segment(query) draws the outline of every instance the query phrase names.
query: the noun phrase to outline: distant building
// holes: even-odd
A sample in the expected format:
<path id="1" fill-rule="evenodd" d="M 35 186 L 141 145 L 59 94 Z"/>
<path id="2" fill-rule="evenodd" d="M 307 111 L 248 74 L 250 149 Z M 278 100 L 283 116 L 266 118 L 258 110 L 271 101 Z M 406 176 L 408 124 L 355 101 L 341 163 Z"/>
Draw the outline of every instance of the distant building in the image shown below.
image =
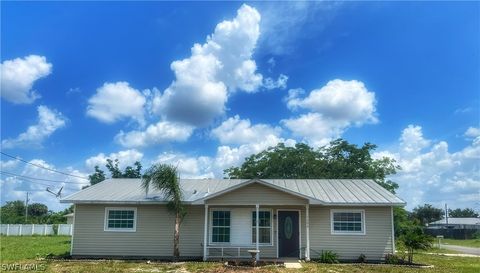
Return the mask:
<path id="1" fill-rule="evenodd" d="M 65 216 L 67 219 L 67 224 L 73 224 L 74 213 L 69 213 L 71 214 L 66 214 Z"/>
<path id="2" fill-rule="evenodd" d="M 448 224 L 446 219 L 442 219 L 428 224 L 428 229 L 446 229 L 444 228 L 451 229 L 475 229 L 480 230 L 480 218 L 471 217 L 467 218 L 450 218 L 449 216 L 448 220 Z"/>

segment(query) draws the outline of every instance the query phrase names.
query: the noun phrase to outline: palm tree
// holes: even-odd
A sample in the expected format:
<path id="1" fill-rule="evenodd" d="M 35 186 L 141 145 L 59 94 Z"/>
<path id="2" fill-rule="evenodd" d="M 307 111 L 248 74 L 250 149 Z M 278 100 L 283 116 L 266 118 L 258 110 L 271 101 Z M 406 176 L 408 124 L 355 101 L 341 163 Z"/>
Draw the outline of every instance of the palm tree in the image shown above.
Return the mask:
<path id="1" fill-rule="evenodd" d="M 144 188 L 147 195 L 149 190 L 150 186 L 154 189 L 161 191 L 164 195 L 165 199 L 169 201 L 167 205 L 168 209 L 175 214 L 174 241 L 174 247 L 173 256 L 176 261 L 180 255 L 179 249 L 180 227 L 182 221 L 186 213 L 185 207 L 182 201 L 182 193 L 179 182 L 179 178 L 177 168 L 171 165 L 165 164 L 156 164 L 147 169 L 142 179 L 142 188 Z"/>

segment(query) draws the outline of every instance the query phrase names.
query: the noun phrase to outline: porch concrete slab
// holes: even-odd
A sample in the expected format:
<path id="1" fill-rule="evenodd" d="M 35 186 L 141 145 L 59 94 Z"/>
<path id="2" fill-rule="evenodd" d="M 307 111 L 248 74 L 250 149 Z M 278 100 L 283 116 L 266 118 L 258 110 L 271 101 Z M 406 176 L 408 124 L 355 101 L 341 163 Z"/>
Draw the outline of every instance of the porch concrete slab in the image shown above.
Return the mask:
<path id="1" fill-rule="evenodd" d="M 284 262 L 285 269 L 286 268 L 294 269 L 298 269 L 302 268 L 302 266 L 299 260 L 288 260 Z"/>

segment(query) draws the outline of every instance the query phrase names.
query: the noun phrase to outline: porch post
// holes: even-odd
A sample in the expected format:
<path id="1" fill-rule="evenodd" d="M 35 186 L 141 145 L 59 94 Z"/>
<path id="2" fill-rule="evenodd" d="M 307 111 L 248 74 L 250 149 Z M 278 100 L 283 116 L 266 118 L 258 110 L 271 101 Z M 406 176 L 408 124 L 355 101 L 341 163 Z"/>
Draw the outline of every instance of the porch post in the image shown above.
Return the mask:
<path id="1" fill-rule="evenodd" d="M 392 253 L 394 256 L 396 251 L 395 246 L 395 238 L 394 223 L 393 206 L 391 208 L 391 226 L 392 242 Z"/>
<path id="2" fill-rule="evenodd" d="M 208 257 L 207 252 L 207 242 L 208 226 L 208 204 L 205 204 L 204 221 L 204 232 L 203 255 L 203 260 L 206 261 Z"/>
<path id="3" fill-rule="evenodd" d="M 306 204 L 306 250 L 305 255 L 306 261 L 310 261 L 310 246 L 309 221 L 309 204 Z"/>
<path id="4" fill-rule="evenodd" d="M 256 250 L 259 251 L 259 204 L 256 204 Z M 256 259 L 258 262 L 259 258 L 259 253 L 257 253 L 256 255 Z"/>

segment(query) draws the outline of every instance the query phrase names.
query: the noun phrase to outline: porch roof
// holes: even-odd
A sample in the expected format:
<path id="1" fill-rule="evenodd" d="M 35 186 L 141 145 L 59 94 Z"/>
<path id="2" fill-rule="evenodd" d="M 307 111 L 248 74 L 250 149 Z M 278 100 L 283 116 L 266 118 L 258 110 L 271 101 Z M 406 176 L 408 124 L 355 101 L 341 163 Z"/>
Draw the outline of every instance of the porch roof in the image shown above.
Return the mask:
<path id="1" fill-rule="evenodd" d="M 337 205 L 405 205 L 404 201 L 382 187 L 372 180 L 366 179 L 180 179 L 180 184 L 183 191 L 184 202 L 192 204 L 202 204 L 209 199 L 253 183 L 259 183 L 273 188 L 308 200 L 310 204 Z M 108 179 L 102 182 L 65 197 L 59 202 L 66 203 L 97 203 L 120 204 L 136 203 L 148 204 L 167 203 L 162 193 L 151 189 L 147 196 L 141 186 L 141 179 Z M 256 203 L 252 199 L 252 204 Z"/>

